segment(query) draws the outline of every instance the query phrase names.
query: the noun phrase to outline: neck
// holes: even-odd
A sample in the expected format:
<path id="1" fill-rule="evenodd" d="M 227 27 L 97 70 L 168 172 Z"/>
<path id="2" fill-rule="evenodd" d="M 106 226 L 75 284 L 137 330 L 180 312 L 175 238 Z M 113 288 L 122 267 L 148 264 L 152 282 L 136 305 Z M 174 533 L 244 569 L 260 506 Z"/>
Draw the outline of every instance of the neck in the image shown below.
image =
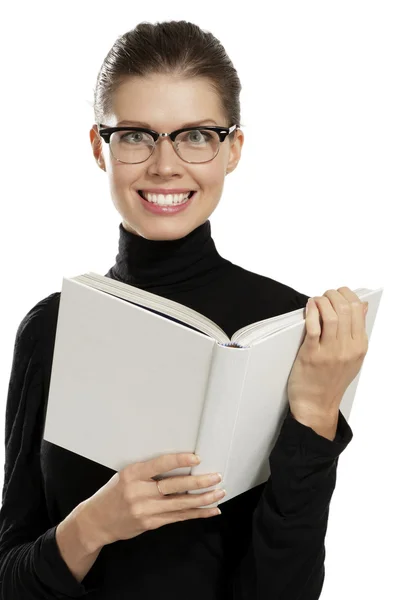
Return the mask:
<path id="1" fill-rule="evenodd" d="M 218 270 L 229 261 L 222 258 L 217 251 L 211 235 L 211 224 L 208 220 L 182 238 L 171 240 L 150 240 L 125 229 L 121 222 L 119 226 L 119 249 L 116 259 L 116 263 L 106 275 L 143 289 L 151 290 L 174 291 L 192 289 L 194 285 L 203 285 L 209 280 L 218 276 Z"/>

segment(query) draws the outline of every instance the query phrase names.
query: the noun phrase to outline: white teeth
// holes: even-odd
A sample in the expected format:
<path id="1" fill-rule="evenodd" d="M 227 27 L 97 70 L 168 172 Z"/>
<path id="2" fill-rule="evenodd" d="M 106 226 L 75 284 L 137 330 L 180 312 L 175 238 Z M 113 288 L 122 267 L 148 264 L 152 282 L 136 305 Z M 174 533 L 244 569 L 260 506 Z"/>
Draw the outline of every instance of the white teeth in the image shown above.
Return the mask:
<path id="1" fill-rule="evenodd" d="M 162 205 L 172 205 L 179 204 L 183 203 L 187 201 L 190 194 L 190 192 L 183 194 L 169 194 L 165 195 L 163 194 L 159 194 L 147 193 L 143 191 L 142 193 L 146 200 L 150 202 L 155 203 Z"/>

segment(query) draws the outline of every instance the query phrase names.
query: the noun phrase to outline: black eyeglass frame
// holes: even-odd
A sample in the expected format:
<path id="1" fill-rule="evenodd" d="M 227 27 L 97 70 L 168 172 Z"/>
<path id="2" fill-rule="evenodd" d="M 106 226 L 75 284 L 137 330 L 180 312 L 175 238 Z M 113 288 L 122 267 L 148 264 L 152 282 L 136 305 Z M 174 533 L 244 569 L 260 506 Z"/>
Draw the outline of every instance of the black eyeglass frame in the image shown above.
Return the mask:
<path id="1" fill-rule="evenodd" d="M 126 164 L 139 164 L 146 161 L 153 153 L 157 142 L 160 137 L 170 137 L 176 154 L 185 162 L 193 164 L 203 164 L 212 160 L 216 157 L 220 148 L 220 144 L 216 153 L 212 159 L 198 163 L 191 161 L 187 161 L 180 156 L 175 146 L 175 139 L 177 135 L 185 131 L 202 130 L 210 130 L 215 132 L 218 134 L 220 143 L 224 142 L 228 135 L 240 127 L 239 125 L 235 124 L 228 128 L 227 127 L 211 126 L 193 126 L 179 129 L 169 133 L 167 132 L 160 133 L 154 130 L 133 126 L 108 127 L 102 124 L 98 124 L 99 134 L 104 141 L 109 144 L 110 140 L 111 134 L 118 131 L 131 131 L 133 130 L 150 134 L 154 140 L 154 144 L 151 153 L 144 161 L 140 161 L 137 163 L 126 163 L 114 157 L 117 161 Z"/>

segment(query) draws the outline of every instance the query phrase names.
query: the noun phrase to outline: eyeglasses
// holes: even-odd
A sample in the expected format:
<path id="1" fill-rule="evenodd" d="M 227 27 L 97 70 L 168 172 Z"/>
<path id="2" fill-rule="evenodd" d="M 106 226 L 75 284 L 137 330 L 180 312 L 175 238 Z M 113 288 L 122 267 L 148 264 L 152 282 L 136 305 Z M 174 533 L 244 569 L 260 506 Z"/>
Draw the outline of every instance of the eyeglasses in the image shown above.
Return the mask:
<path id="1" fill-rule="evenodd" d="M 225 141 L 226 137 L 240 126 L 235 124 L 230 127 L 204 126 L 196 128 L 182 128 L 169 133 L 159 133 L 153 130 L 137 127 L 108 127 L 98 123 L 99 134 L 104 141 L 109 144 L 112 156 L 119 162 L 130 164 L 136 164 L 146 161 L 154 151 L 156 143 L 160 137 L 170 137 L 175 151 L 182 160 L 189 163 L 202 163 L 212 161 L 219 152 L 220 143 Z"/>

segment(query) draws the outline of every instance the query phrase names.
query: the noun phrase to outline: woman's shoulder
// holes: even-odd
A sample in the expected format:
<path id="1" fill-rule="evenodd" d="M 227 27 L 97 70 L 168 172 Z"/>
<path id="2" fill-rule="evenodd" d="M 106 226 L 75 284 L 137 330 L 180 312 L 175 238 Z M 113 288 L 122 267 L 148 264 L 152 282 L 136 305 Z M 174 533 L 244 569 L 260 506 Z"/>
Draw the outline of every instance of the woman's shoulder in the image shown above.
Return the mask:
<path id="1" fill-rule="evenodd" d="M 17 340 L 22 341 L 27 344 L 33 344 L 39 340 L 54 339 L 57 324 L 60 296 L 62 292 L 54 292 L 35 303 L 23 317 L 19 324 L 16 335 Z"/>
<path id="2" fill-rule="evenodd" d="M 240 283 L 241 290 L 245 293 L 266 302 L 273 302 L 277 304 L 277 309 L 282 309 L 282 305 L 288 311 L 300 309 L 306 306 L 309 296 L 299 291 L 293 287 L 280 281 L 259 273 L 253 272 L 233 263 L 232 264 L 233 276 L 236 282 Z"/>

